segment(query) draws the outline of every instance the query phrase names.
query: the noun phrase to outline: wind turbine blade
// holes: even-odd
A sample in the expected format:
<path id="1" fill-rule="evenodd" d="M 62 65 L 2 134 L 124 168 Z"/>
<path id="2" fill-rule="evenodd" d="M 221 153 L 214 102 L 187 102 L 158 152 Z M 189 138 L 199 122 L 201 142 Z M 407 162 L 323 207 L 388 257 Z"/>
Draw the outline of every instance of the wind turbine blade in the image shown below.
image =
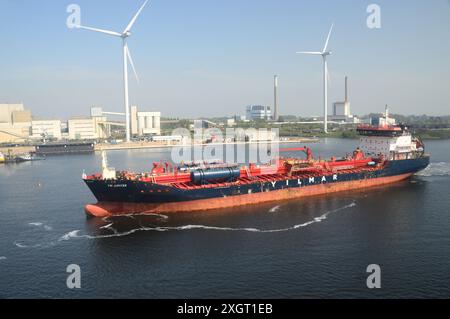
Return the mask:
<path id="1" fill-rule="evenodd" d="M 322 55 L 322 52 L 295 52 L 298 54 L 302 54 L 315 55 Z"/>
<path id="2" fill-rule="evenodd" d="M 139 84 L 140 82 L 139 77 L 135 68 L 134 63 L 129 50 L 128 45 L 126 49 L 128 59 L 133 70 L 135 76 L 138 83 Z"/>
<path id="3" fill-rule="evenodd" d="M 126 28 L 123 33 L 125 34 L 126 33 L 130 31 L 136 21 L 138 17 L 149 1 L 150 0 L 146 0 L 142 6 L 140 8 L 136 14 L 132 19 L 129 24 Z"/>
<path id="4" fill-rule="evenodd" d="M 331 26 L 331 27 L 329 31 L 328 36 L 326 40 L 325 46 L 324 47 L 323 52 L 326 52 L 327 51 L 330 38 L 334 25 L 334 22 Z"/>
<path id="5" fill-rule="evenodd" d="M 109 35 L 121 37 L 121 34 L 117 32 L 106 30 L 95 28 L 84 26 L 78 25 L 77 28 L 83 29 L 96 32 L 107 34 Z"/>

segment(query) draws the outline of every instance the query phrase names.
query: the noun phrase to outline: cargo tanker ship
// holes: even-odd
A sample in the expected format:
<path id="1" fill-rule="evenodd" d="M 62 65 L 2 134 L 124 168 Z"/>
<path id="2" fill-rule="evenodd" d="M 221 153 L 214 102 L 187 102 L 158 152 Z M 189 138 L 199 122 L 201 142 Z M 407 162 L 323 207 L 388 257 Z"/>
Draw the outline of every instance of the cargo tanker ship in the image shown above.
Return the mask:
<path id="1" fill-rule="evenodd" d="M 211 163 L 191 164 L 174 167 L 167 163 L 155 163 L 153 169 L 147 173 L 136 173 L 116 170 L 108 167 L 105 154 L 103 154 L 103 173 L 88 176 L 83 173 L 83 179 L 99 203 L 85 206 L 85 210 L 88 215 L 99 217 L 124 214 L 185 212 L 185 213 L 299 198 L 384 185 L 404 180 L 427 167 L 430 162 L 430 156 L 425 153 L 424 145 L 419 137 L 414 137 L 405 125 L 398 125 L 389 117 L 386 109 L 386 113 L 377 125 L 361 125 L 356 129 L 360 135 L 360 145 L 352 154 L 341 158 L 334 157 L 328 160 L 314 159 L 312 151 L 308 148 L 285 149 L 280 152 L 303 152 L 307 155 L 305 159 L 279 157 L 272 163 L 265 165 L 252 164 L 245 166 Z"/>

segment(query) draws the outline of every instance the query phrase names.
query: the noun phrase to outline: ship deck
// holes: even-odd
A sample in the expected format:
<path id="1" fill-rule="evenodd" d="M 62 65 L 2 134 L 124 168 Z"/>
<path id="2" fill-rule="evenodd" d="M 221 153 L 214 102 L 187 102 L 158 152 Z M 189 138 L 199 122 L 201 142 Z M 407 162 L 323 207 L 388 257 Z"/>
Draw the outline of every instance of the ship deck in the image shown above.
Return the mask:
<path id="1" fill-rule="evenodd" d="M 198 185 L 191 182 L 178 182 L 166 183 L 165 185 L 171 186 L 175 188 L 187 190 L 196 189 L 202 189 L 215 188 L 228 187 L 234 185 L 243 185 L 256 183 L 260 183 L 275 182 L 284 181 L 294 179 L 305 179 L 321 177 L 326 176 L 331 176 L 337 174 L 350 174 L 374 171 L 381 169 L 378 167 L 367 167 L 365 168 L 345 169 L 337 171 L 320 171 L 308 173 L 302 173 L 289 175 L 285 173 L 280 173 L 270 174 L 255 176 L 242 176 L 234 182 L 209 182 L 206 184 Z"/>
<path id="2" fill-rule="evenodd" d="M 181 172 L 177 171 L 154 174 L 149 173 L 139 174 L 128 172 L 120 172 L 120 176 L 116 181 L 134 181 L 148 183 L 173 187 L 178 189 L 187 190 L 203 189 L 228 187 L 238 185 L 247 185 L 249 184 L 274 182 L 298 179 L 305 179 L 345 174 L 351 174 L 374 171 L 382 169 L 384 163 L 372 158 L 364 158 L 360 159 L 323 161 L 306 161 L 295 159 L 284 159 L 276 166 L 265 165 L 261 166 L 250 165 L 249 167 L 241 167 L 240 175 L 236 180 L 230 181 L 217 181 L 211 180 L 206 183 L 196 183 L 191 180 L 191 172 Z M 96 180 L 102 180 L 102 174 L 87 176 L 87 179 Z"/>

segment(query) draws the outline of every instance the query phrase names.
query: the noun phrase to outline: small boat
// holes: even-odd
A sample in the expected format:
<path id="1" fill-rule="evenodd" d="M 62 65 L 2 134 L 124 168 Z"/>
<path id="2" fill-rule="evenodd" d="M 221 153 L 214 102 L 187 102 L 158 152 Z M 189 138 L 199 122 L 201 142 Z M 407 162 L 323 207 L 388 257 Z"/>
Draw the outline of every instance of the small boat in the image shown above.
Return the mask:
<path id="1" fill-rule="evenodd" d="M 17 161 L 19 162 L 23 162 L 38 161 L 45 160 L 45 157 L 39 156 L 33 153 L 30 153 L 26 154 L 17 156 Z"/>

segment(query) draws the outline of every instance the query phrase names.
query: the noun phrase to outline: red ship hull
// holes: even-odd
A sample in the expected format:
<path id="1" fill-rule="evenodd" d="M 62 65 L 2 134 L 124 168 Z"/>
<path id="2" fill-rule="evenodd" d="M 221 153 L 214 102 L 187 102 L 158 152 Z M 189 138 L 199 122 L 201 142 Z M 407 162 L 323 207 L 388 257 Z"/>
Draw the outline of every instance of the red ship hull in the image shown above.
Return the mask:
<path id="1" fill-rule="evenodd" d="M 278 190 L 269 192 L 239 195 L 230 197 L 197 200 L 182 202 L 152 203 L 100 202 L 96 204 L 86 206 L 85 210 L 87 214 L 95 217 L 106 217 L 118 215 L 127 215 L 137 213 L 141 214 L 150 213 L 190 213 L 194 211 L 201 211 L 241 206 L 262 203 L 293 199 L 339 192 L 367 188 L 394 183 L 407 179 L 413 175 L 413 173 L 369 179 L 354 180 L 336 183 L 313 185 L 302 188 L 291 188 Z"/>

